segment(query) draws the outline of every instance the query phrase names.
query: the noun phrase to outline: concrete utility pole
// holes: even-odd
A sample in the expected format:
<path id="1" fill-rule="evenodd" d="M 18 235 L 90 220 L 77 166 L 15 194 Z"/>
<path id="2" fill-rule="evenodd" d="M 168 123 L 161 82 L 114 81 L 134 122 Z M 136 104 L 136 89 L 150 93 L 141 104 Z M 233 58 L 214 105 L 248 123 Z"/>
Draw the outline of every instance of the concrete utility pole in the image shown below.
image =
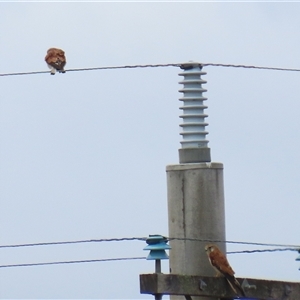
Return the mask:
<path id="1" fill-rule="evenodd" d="M 185 240 L 170 240 L 170 274 L 214 276 L 215 272 L 209 263 L 204 248 L 207 242 L 192 241 L 188 239 L 213 240 L 225 241 L 225 222 L 223 176 L 223 164 L 211 162 L 210 151 L 208 145 L 205 119 L 207 115 L 203 114 L 206 107 L 203 103 L 206 99 L 202 96 L 206 90 L 201 87 L 206 83 L 200 76 L 206 74 L 199 63 L 192 62 L 181 65 L 183 71 L 178 74 L 184 78 L 179 84 L 183 84 L 183 88 L 179 90 L 184 96 L 178 100 L 184 101 L 181 108 L 184 113 L 180 116 L 183 120 L 182 126 L 182 134 L 181 149 L 179 149 L 179 164 L 167 166 L 168 217 L 170 238 L 181 238 Z M 226 243 L 217 243 L 224 252 L 226 252 Z M 172 300 L 185 298 L 181 296 L 171 296 Z M 200 298 L 204 300 L 213 298 Z"/>
<path id="2" fill-rule="evenodd" d="M 183 114 L 179 117 L 183 119 L 181 149 L 179 149 L 179 164 L 167 166 L 168 211 L 170 252 L 170 274 L 163 274 L 159 272 L 152 274 L 140 274 L 140 293 L 155 295 L 155 299 L 161 299 L 162 295 L 170 295 L 171 300 L 191 300 L 236 299 L 237 296 L 224 277 L 215 277 L 215 272 L 209 263 L 204 248 L 208 241 L 215 241 L 224 253 L 226 253 L 224 197 L 223 180 L 223 165 L 219 163 L 212 163 L 208 146 L 205 118 L 204 109 L 208 108 L 202 104 L 205 99 L 202 94 L 207 91 L 201 87 L 205 82 L 200 76 L 206 74 L 199 63 L 191 62 L 180 66 L 183 70 L 179 75 L 184 77 L 180 83 L 184 85 L 180 92 L 184 93 L 180 100 L 184 102 L 182 108 Z M 248 299 L 254 299 L 267 300 L 271 299 L 294 300 L 300 300 L 300 283 L 267 280 L 248 278 L 237 278 L 241 285 Z M 168 249 L 165 244 L 153 246 L 152 250 Z M 149 257 L 158 258 L 155 255 Z M 163 253 L 162 258 L 166 257 Z M 300 260 L 300 256 L 296 259 Z"/>

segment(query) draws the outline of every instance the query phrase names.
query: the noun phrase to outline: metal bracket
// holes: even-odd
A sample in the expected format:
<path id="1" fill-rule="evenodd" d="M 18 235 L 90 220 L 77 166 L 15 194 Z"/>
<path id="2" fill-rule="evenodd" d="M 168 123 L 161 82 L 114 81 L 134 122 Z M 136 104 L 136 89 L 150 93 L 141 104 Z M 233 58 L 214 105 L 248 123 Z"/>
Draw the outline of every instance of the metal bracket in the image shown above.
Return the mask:
<path id="1" fill-rule="evenodd" d="M 199 281 L 199 288 L 202 292 L 203 291 L 206 289 L 207 285 L 201 278 Z"/>
<path id="2" fill-rule="evenodd" d="M 244 279 L 242 283 L 242 288 L 245 289 L 255 289 L 256 291 L 256 285 L 251 285 L 249 284 L 247 279 Z"/>
<path id="3" fill-rule="evenodd" d="M 282 299 L 284 300 L 285 299 L 291 294 L 292 290 L 291 286 L 290 286 L 286 284 L 285 286 L 284 284 L 284 295 Z"/>

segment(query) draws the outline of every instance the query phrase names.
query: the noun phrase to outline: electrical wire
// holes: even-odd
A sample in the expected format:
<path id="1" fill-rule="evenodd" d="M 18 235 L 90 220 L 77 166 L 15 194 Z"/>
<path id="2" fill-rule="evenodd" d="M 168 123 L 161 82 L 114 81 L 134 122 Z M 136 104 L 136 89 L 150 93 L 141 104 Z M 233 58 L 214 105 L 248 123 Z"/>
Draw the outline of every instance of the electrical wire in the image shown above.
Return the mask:
<path id="1" fill-rule="evenodd" d="M 146 241 L 148 237 L 123 237 L 121 238 L 115 238 L 93 239 L 82 240 L 66 241 L 46 242 L 30 243 L 18 244 L 0 245 L 0 249 L 3 248 L 9 248 L 30 247 L 39 246 L 62 245 L 72 244 L 91 243 L 111 242 L 134 241 Z M 246 245 L 261 246 L 276 247 L 280 247 L 300 249 L 300 245 L 275 244 L 269 243 L 250 242 L 238 241 L 225 240 L 209 239 L 184 238 L 172 237 L 167 237 L 166 239 L 170 241 L 175 240 L 184 241 L 201 242 L 222 243 L 233 244 Z"/>
<path id="2" fill-rule="evenodd" d="M 84 260 L 62 261 L 48 262 L 30 263 L 12 264 L 0 265 L 0 268 L 25 267 L 39 266 L 52 265 L 73 264 L 86 263 L 105 262 L 118 261 L 139 260 L 144 260 L 147 258 L 145 257 L 124 257 L 122 258 L 116 258 L 96 259 Z M 226 254 L 242 254 L 270 252 L 274 252 L 293 251 L 298 251 L 297 249 L 291 248 L 278 248 L 276 249 L 260 249 L 252 250 L 234 251 L 226 252 Z"/>
<path id="3" fill-rule="evenodd" d="M 103 70 L 125 69 L 142 68 L 149 68 L 172 67 L 180 67 L 186 63 L 169 63 L 167 64 L 155 64 L 133 65 L 111 66 L 96 67 L 86 68 L 80 68 L 70 69 L 64 70 L 67 72 L 88 71 Z M 206 66 L 219 67 L 236 68 L 255 69 L 264 70 L 283 71 L 287 71 L 300 72 L 300 69 L 296 68 L 288 68 L 274 67 L 258 66 L 250 65 L 232 64 L 210 63 L 198 63 L 196 62 L 194 63 L 204 67 Z M 49 74 L 49 71 L 33 71 L 31 72 L 26 72 L 4 73 L 0 73 L 0 76 L 4 77 L 5 76 L 29 75 L 44 74 Z"/>
<path id="4" fill-rule="evenodd" d="M 248 245 L 261 246 L 281 247 L 287 247 L 300 249 L 300 245 L 295 245 L 277 244 L 267 243 L 251 242 L 237 241 L 225 240 L 209 239 L 205 239 L 187 238 L 180 238 L 174 237 L 176 238 L 168 238 L 169 241 L 174 240 L 188 241 L 199 242 L 223 243 L 232 244 Z"/>
<path id="5" fill-rule="evenodd" d="M 33 263 L 16 264 L 0 265 L 0 268 L 22 267 L 36 266 L 53 265 L 69 264 L 88 263 L 100 262 L 117 261 L 137 260 L 146 259 L 146 257 L 126 257 L 122 258 L 114 258 L 100 259 L 84 260 L 64 261 L 49 262 Z"/>
<path id="6" fill-rule="evenodd" d="M 4 245 L 0 245 L 0 248 L 9 248 L 28 247 L 40 246 L 59 245 L 75 244 L 86 243 L 93 243 L 106 242 L 125 241 L 133 241 L 135 240 L 140 241 L 144 241 L 148 238 L 140 237 L 134 237 L 126 238 L 128 237 L 124 237 L 122 238 L 117 238 L 97 239 L 84 240 L 66 241 L 48 242 L 30 243 L 18 244 Z"/>
<path id="7" fill-rule="evenodd" d="M 268 70 L 281 71 L 290 71 L 299 72 L 300 70 L 300 69 L 296 68 L 289 68 L 271 67 L 260 66 L 246 65 L 227 64 L 213 63 L 201 63 L 202 66 L 206 66 L 223 67 L 241 68 L 252 69 Z"/>
<path id="8" fill-rule="evenodd" d="M 202 239 L 180 238 L 166 238 L 170 241 L 173 240 L 199 242 L 223 242 L 237 244 L 264 246 L 278 246 L 286 248 L 260 249 L 249 250 L 235 251 L 230 251 L 226 254 L 246 254 L 255 253 L 272 252 L 295 251 L 300 251 L 300 245 L 292 245 L 272 244 L 262 243 L 244 242 L 230 241 L 214 240 Z M 1 245 L 0 248 L 22 247 L 37 246 L 55 245 L 72 244 L 84 243 L 99 242 L 105 242 L 128 241 L 144 241 L 144 242 L 148 239 L 144 237 L 125 237 L 121 238 L 94 239 L 86 240 L 67 241 L 55 242 L 33 243 L 22 244 L 6 245 Z M 48 262 L 32 263 L 12 264 L 0 265 L 0 268 L 22 267 L 37 266 L 54 265 L 84 263 L 105 262 L 114 261 L 135 260 L 146 259 L 146 257 L 124 257 L 122 258 L 114 258 L 100 259 L 82 260 L 64 261 Z"/>
<path id="9" fill-rule="evenodd" d="M 124 69 L 143 68 L 148 68 L 167 67 L 178 67 L 181 65 L 179 64 L 147 64 L 143 65 L 133 65 L 113 66 L 96 67 L 88 68 L 82 68 L 68 69 L 64 70 L 67 72 L 86 71 L 105 70 Z M 24 72 L 8 73 L 4 73 L 0 74 L 0 76 L 7 76 L 26 75 L 30 75 L 41 74 L 45 73 L 49 74 L 49 71 L 35 71 L 33 72 Z"/>
<path id="10" fill-rule="evenodd" d="M 0 74 L 0 76 L 9 76 L 24 75 L 32 75 L 39 74 L 48 73 L 49 75 L 49 71 L 33 71 L 31 72 L 24 72 L 8 73 L 4 73 Z"/>
<path id="11" fill-rule="evenodd" d="M 271 252 L 275 252 L 292 251 L 296 251 L 298 252 L 300 248 L 299 249 L 293 248 L 276 248 L 274 249 L 261 249 L 251 250 L 235 251 L 225 252 L 228 254 L 239 254 L 248 253 L 246 254 L 252 253 L 256 253 Z"/>
<path id="12" fill-rule="evenodd" d="M 143 68 L 149 68 L 168 67 L 180 67 L 180 64 L 172 63 L 168 64 L 154 64 L 136 65 L 132 65 L 114 66 L 101 67 L 89 68 L 85 68 L 73 69 L 65 70 L 69 72 L 78 71 L 84 71 L 103 70 L 107 70 L 120 69 L 124 69 Z"/>

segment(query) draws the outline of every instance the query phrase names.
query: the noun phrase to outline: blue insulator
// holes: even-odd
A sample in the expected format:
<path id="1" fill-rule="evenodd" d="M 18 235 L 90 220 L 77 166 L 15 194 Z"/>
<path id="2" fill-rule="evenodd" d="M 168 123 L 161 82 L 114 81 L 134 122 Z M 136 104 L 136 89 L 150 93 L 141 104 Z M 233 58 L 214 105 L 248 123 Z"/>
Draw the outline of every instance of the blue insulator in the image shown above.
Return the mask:
<path id="1" fill-rule="evenodd" d="M 296 261 L 300 261 L 300 257 L 299 255 L 296 259 Z M 299 248 L 298 253 L 300 253 L 300 249 Z M 300 271 L 300 268 L 299 269 Z"/>
<path id="2" fill-rule="evenodd" d="M 166 243 L 168 242 L 167 238 L 160 235 L 149 235 L 149 238 L 147 238 L 146 242 L 148 245 L 142 250 L 150 250 L 150 252 L 147 258 L 147 260 L 156 260 L 167 259 L 169 258 L 165 250 L 168 250 L 172 248 Z"/>

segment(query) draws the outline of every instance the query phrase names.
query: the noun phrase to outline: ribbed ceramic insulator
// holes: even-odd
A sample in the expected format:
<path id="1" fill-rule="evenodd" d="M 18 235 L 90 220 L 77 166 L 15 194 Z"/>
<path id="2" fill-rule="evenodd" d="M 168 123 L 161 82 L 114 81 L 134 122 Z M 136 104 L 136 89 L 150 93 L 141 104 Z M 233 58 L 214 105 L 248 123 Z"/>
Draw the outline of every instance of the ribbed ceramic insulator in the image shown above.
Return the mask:
<path id="1" fill-rule="evenodd" d="M 179 125 L 182 127 L 182 133 L 181 131 L 182 139 L 181 144 L 182 148 L 207 148 L 208 140 L 206 140 L 206 135 L 209 133 L 206 131 L 206 127 L 208 124 L 204 121 L 207 116 L 204 111 L 207 107 L 202 103 L 208 98 L 203 97 L 203 93 L 207 91 L 201 87 L 207 82 L 201 79 L 201 75 L 205 75 L 206 73 L 201 71 L 202 68 L 200 64 L 191 64 L 182 65 L 183 72 L 179 73 L 179 75 L 184 77 L 184 79 L 178 83 L 183 84 L 183 88 L 178 91 L 183 93 L 183 97 L 178 99 L 184 103 L 180 108 L 184 113 L 179 117 L 183 119 L 183 123 Z"/>

